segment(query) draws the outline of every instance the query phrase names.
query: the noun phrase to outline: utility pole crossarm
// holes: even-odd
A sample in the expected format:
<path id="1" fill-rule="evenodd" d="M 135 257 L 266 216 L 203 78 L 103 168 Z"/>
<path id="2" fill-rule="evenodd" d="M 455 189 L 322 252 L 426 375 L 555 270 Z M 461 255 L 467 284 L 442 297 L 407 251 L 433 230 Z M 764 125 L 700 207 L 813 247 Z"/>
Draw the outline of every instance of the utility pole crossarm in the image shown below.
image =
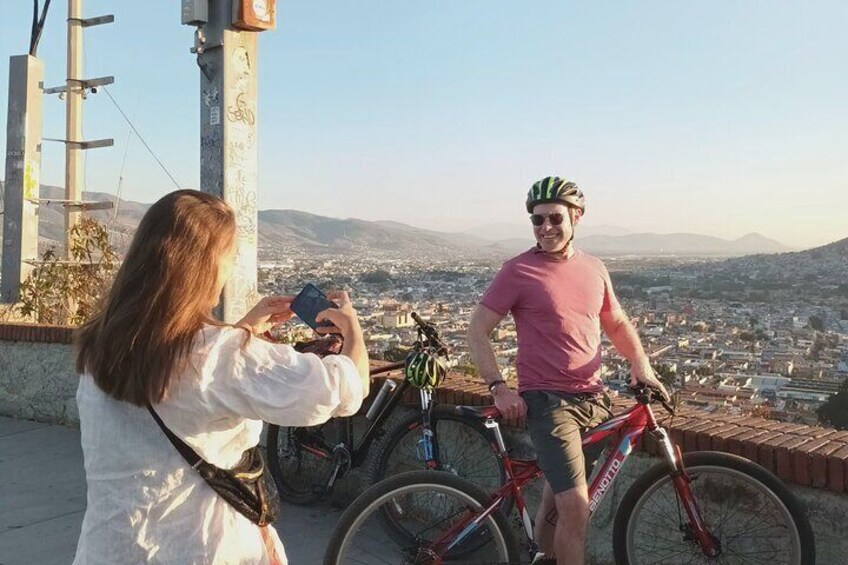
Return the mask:
<path id="1" fill-rule="evenodd" d="M 69 79 L 67 80 L 74 82 L 84 89 L 96 91 L 96 87 L 110 85 L 114 83 L 114 76 L 107 76 L 105 77 L 100 77 L 92 79 L 79 80 Z M 68 91 L 68 85 L 63 85 L 61 86 L 53 87 L 44 89 L 44 94 L 51 94 L 64 93 Z"/>
<path id="2" fill-rule="evenodd" d="M 93 27 L 94 26 L 112 23 L 115 21 L 115 16 L 110 14 L 111 15 L 107 15 L 89 18 L 76 18 L 72 20 L 79 22 L 83 28 Z M 68 21 L 72 21 L 70 18 Z"/>
<path id="3" fill-rule="evenodd" d="M 72 141 L 55 138 L 45 138 L 42 140 L 63 143 L 74 149 L 85 150 L 106 147 L 110 147 L 114 145 L 114 139 L 110 138 L 97 140 L 81 141 Z"/>
<path id="4" fill-rule="evenodd" d="M 113 209 L 114 205 L 113 201 L 73 201 L 62 199 L 53 199 L 31 198 L 28 201 L 38 205 L 60 205 L 65 207 L 88 211 Z"/>

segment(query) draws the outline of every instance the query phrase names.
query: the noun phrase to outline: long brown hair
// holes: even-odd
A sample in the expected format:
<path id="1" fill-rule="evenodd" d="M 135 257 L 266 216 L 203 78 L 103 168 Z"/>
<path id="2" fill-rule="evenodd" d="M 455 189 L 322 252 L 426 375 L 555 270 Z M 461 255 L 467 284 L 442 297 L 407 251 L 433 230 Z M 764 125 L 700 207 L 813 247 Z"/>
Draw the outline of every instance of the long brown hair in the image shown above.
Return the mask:
<path id="1" fill-rule="evenodd" d="M 219 198 L 195 190 L 180 190 L 168 194 L 152 205 L 141 221 L 107 298 L 99 312 L 75 333 L 77 373 L 90 373 L 99 387 L 115 399 L 141 406 L 157 403 L 164 398 L 172 377 L 185 368 L 192 343 L 218 299 L 218 271 L 221 258 L 235 242 L 235 216 L 230 207 Z"/>

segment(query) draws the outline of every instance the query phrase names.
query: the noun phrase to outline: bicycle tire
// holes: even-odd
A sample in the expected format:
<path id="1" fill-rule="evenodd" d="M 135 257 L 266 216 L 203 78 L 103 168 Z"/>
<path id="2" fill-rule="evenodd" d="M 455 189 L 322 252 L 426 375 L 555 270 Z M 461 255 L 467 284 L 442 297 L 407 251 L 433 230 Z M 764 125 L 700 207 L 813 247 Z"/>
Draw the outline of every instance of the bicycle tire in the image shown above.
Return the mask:
<path id="1" fill-rule="evenodd" d="M 370 558 L 354 561 L 358 563 L 385 562 L 396 562 L 385 557 L 390 552 L 395 552 L 401 563 L 427 563 L 420 558 L 427 554 L 428 543 L 439 534 L 430 535 L 432 527 L 419 531 L 412 546 L 402 547 L 391 531 L 386 531 L 382 522 L 384 504 L 393 503 L 402 498 L 405 505 L 408 498 L 428 493 L 435 495 L 442 504 L 448 496 L 454 497 L 459 505 L 468 507 L 464 510 L 473 513 L 486 507 L 490 497 L 479 487 L 464 479 L 444 472 L 422 471 L 412 471 L 390 477 L 372 486 L 364 492 L 343 512 L 329 540 L 324 559 L 324 565 L 338 565 L 346 563 L 345 558 L 352 553 L 351 559 L 359 559 L 358 555 L 367 554 Z M 478 548 L 477 552 L 490 550 L 496 554 L 496 561 L 484 555 L 464 555 L 461 563 L 520 563 L 520 548 L 507 518 L 497 509 L 482 524 L 481 529 L 468 535 L 490 536 L 490 546 Z M 438 512 L 436 505 L 418 504 L 417 511 Z M 434 527 L 441 527 L 449 517 L 444 519 L 438 513 L 431 519 L 437 522 Z M 454 555 L 449 552 L 442 557 L 445 563 L 451 563 Z M 354 540 L 362 533 L 360 544 Z M 420 519 L 420 515 L 416 514 L 414 519 Z M 410 511 L 410 520 L 415 512 Z M 471 514 L 464 516 L 467 521 Z"/>
<path id="2" fill-rule="evenodd" d="M 800 502 L 779 479 L 762 467 L 742 457 L 718 452 L 685 453 L 683 460 L 688 473 L 693 479 L 690 485 L 705 520 L 723 548 L 719 560 L 707 559 L 694 541 L 686 540 L 683 527 L 673 504 L 677 500 L 666 462 L 656 465 L 636 480 L 626 493 L 616 513 L 613 534 L 615 561 L 621 565 L 640 565 L 644 563 L 681 563 L 716 562 L 725 563 L 748 562 L 743 556 L 757 554 L 756 562 L 767 562 L 777 565 L 784 562 L 794 565 L 813 565 L 815 561 L 815 544 L 814 535 L 805 511 Z M 733 527 L 752 527 L 752 520 L 759 516 L 768 520 L 778 514 L 787 521 L 785 528 L 774 526 L 754 530 L 755 536 L 746 538 L 740 533 L 734 533 Z M 665 557 L 658 555 L 642 559 L 638 554 L 637 543 L 656 552 L 675 552 Z M 767 547 L 769 530 L 774 532 L 774 540 L 788 539 L 789 548 Z M 650 520 L 660 521 L 651 523 L 650 536 L 640 536 L 637 531 L 640 521 L 647 524 Z M 761 509 L 762 502 L 772 503 L 775 509 L 771 512 Z M 670 504 L 670 511 L 662 512 L 660 501 Z M 649 506 L 653 496 L 655 506 Z M 678 555 L 679 561 L 669 560 Z M 666 518 L 667 526 L 661 521 Z M 686 520 L 684 511 L 682 521 Z"/>
<path id="3" fill-rule="evenodd" d="M 317 456 L 315 452 L 306 449 L 299 438 L 300 433 L 309 433 L 320 427 L 312 428 L 283 427 L 271 424 L 268 427 L 266 448 L 268 464 L 282 500 L 299 505 L 310 505 L 323 497 L 322 489 L 326 483 L 319 481 L 328 479 L 333 466 L 333 459 L 331 455 L 325 458 Z"/>
<path id="4" fill-rule="evenodd" d="M 434 440 L 439 446 L 439 458 L 437 469 L 462 477 L 490 492 L 506 483 L 506 474 L 502 460 L 497 456 L 498 450 L 489 432 L 479 420 L 466 417 L 450 409 L 438 407 L 431 412 L 431 428 L 434 433 Z M 425 464 L 417 449 L 418 441 L 421 437 L 422 415 L 418 411 L 405 417 L 392 427 L 373 461 L 369 470 L 371 485 L 379 482 L 386 477 L 408 471 L 425 469 Z M 456 447 L 450 448 L 447 440 L 451 441 Z M 510 506 L 501 509 L 507 514 Z"/>

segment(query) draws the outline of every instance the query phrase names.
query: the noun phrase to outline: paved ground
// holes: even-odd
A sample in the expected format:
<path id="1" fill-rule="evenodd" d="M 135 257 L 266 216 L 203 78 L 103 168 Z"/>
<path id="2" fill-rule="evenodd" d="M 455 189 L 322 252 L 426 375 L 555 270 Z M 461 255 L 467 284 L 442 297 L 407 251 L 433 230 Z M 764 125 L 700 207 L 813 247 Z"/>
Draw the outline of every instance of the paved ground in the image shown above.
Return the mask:
<path id="1" fill-rule="evenodd" d="M 60 426 L 0 417 L 0 565 L 68 565 L 73 559 L 86 503 L 86 490 L 79 431 Z M 324 547 L 340 511 L 325 504 L 308 508 L 285 505 L 278 528 L 292 564 L 320 563 Z"/>

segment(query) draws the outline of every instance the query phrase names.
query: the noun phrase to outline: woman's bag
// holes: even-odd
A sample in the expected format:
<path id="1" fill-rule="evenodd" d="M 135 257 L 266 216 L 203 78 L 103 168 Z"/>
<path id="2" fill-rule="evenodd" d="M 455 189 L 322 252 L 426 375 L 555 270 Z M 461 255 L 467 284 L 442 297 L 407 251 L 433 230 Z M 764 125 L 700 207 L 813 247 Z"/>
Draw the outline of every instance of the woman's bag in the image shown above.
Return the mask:
<path id="1" fill-rule="evenodd" d="M 259 526 L 266 526 L 276 521 L 280 513 L 280 501 L 274 480 L 267 471 L 260 447 L 256 446 L 245 451 L 239 463 L 231 469 L 222 469 L 206 461 L 182 440 L 167 428 L 153 408 L 148 406 L 149 411 L 167 437 L 192 468 L 196 470 L 209 485 L 237 511 Z"/>

